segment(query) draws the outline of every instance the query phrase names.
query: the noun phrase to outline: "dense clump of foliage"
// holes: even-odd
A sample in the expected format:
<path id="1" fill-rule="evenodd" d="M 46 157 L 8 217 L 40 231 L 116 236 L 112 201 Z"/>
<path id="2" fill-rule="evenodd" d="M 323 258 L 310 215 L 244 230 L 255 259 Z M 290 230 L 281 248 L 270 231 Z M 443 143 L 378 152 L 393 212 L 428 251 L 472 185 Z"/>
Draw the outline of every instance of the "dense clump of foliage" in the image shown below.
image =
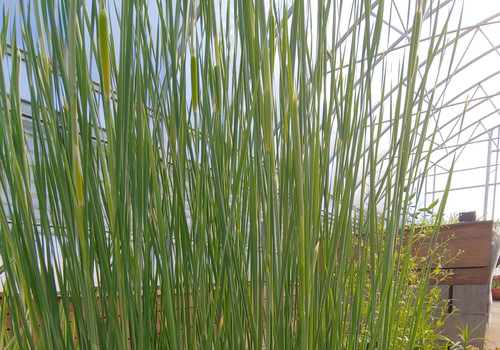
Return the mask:
<path id="1" fill-rule="evenodd" d="M 119 4 L 81 0 L 20 2 L 15 24 L 4 17 L 0 39 L 0 251 L 4 286 L 0 311 L 1 347 L 57 349 L 133 348 L 328 349 L 367 349 L 436 348 L 439 312 L 429 312 L 439 303 L 436 289 L 428 292 L 433 256 L 431 243 L 427 260 L 416 262 L 403 242 L 413 205 L 417 202 L 432 145 L 431 109 L 423 110 L 423 101 L 433 101 L 430 71 L 443 63 L 447 16 L 440 15 L 439 5 L 426 0 L 408 4 L 406 45 L 396 64 L 389 66 L 390 55 L 380 49 L 391 4 L 380 1 L 271 2 L 238 0 L 217 5 L 211 1 L 124 1 Z M 441 202 L 428 239 L 433 242 L 445 201 Z M 427 52 L 418 49 L 425 22 Z M 28 93 L 29 103 L 20 98 Z"/>

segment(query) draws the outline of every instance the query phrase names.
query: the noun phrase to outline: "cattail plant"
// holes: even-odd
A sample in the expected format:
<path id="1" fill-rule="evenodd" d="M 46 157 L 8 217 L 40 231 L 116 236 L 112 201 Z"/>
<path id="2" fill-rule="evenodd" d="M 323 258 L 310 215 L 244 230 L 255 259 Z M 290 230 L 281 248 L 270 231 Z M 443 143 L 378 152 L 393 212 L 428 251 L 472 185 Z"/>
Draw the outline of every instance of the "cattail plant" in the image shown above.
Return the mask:
<path id="1" fill-rule="evenodd" d="M 428 290 L 432 253 L 415 278 L 409 248 L 403 245 L 411 203 L 417 202 L 433 140 L 432 111 L 434 71 L 450 60 L 445 43 L 450 13 L 441 11 L 442 3 L 419 0 L 409 3 L 403 50 L 387 51 L 386 21 L 396 20 L 390 2 L 380 1 L 199 1 L 60 1 L 20 2 L 17 12 L 3 14 L 0 42 L 0 248 L 3 291 L 0 307 L 0 344 L 4 348 L 85 349 L 196 349 L 355 349 L 436 348 L 437 330 L 430 325 Z M 431 238 L 437 233 L 445 201 L 443 197 Z M 419 46 L 423 31 L 428 34 L 425 52 Z"/>

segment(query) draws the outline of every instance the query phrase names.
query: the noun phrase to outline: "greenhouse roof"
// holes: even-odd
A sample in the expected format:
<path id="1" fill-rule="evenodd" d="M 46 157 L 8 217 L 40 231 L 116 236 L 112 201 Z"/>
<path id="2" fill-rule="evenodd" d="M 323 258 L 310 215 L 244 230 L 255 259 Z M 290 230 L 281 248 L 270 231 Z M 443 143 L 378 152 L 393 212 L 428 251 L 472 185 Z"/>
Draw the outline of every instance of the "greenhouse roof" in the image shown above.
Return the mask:
<path id="1" fill-rule="evenodd" d="M 458 1 L 446 0 L 434 4 L 430 11 L 440 8 L 442 25 L 447 22 L 447 33 L 442 39 L 440 49 L 447 49 L 441 68 L 434 68 L 428 74 L 433 76 L 426 88 L 428 97 L 419 113 L 426 113 L 429 109 L 435 123 L 428 128 L 437 130 L 432 155 L 429 159 L 429 170 L 424 184 L 421 203 L 414 203 L 420 207 L 426 207 L 440 197 L 445 189 L 451 167 L 453 172 L 446 213 L 453 216 L 462 211 L 476 211 L 479 218 L 496 219 L 500 216 L 500 203 L 497 193 L 497 186 L 500 182 L 498 172 L 500 145 L 500 87 L 498 83 L 500 76 L 500 2 L 484 0 L 466 0 Z M 415 7 L 413 0 L 407 3 L 390 1 L 386 5 L 382 32 L 384 47 L 380 49 L 382 55 L 373 68 L 375 78 L 381 69 L 391 72 L 385 86 L 385 101 L 389 101 L 396 91 L 401 59 L 407 55 L 410 46 L 408 9 Z M 432 25 L 427 12 L 424 16 L 420 48 L 425 58 L 432 36 Z M 345 32 L 338 36 L 347 40 L 353 28 L 349 24 L 349 16 L 345 16 Z M 1 0 L 0 7 L 17 8 L 13 0 Z M 379 160 L 382 165 L 386 155 L 385 151 L 390 147 L 389 141 L 384 149 L 379 150 Z M 316 15 L 316 2 L 311 2 L 309 8 L 311 19 Z M 230 36 L 234 42 L 234 24 L 232 20 L 228 22 Z M 157 23 L 154 3 L 150 15 L 152 23 Z M 311 24 L 310 40 L 315 40 L 316 30 Z M 378 2 L 374 1 L 372 17 L 375 21 Z M 425 61 L 421 61 L 419 75 L 425 74 Z M 391 118 L 383 120 L 383 128 L 391 123 Z M 381 104 L 375 104 L 372 111 L 376 114 Z M 117 26 L 116 12 L 110 19 Z M 26 80 L 21 71 L 21 84 L 27 84 Z M 29 100 L 28 89 L 20 89 L 25 91 L 25 99 Z M 119 31 L 117 27 L 113 35 L 117 38 Z M 223 14 L 228 10 L 221 6 Z M 448 12 L 452 13 L 449 18 L 445 16 Z M 330 160 L 335 163 L 335 154 Z M 12 9 L 11 18 L 16 11 Z M 287 0 L 285 6 L 291 6 Z M 190 47 L 185 47 L 187 54 Z M 197 30 L 201 30 L 198 22 Z"/>

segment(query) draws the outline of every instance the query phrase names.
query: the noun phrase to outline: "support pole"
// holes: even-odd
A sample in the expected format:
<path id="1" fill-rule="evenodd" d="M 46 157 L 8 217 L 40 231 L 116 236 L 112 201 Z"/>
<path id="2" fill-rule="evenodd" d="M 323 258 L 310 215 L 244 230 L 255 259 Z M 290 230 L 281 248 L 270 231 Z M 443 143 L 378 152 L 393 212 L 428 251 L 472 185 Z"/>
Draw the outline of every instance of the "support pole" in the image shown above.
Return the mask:
<path id="1" fill-rule="evenodd" d="M 435 200 L 436 186 L 436 164 L 434 164 L 434 170 L 433 179 L 433 183 L 432 188 L 433 186 L 432 195 L 432 202 L 436 201 Z"/>
<path id="2" fill-rule="evenodd" d="M 495 152 L 496 153 L 495 158 L 496 158 L 495 163 L 495 173 L 494 178 L 495 176 L 495 181 L 493 193 L 493 199 L 492 210 L 491 219 L 494 220 L 495 218 L 495 212 L 496 196 L 498 177 L 498 167 L 499 163 L 500 143 L 500 125 L 497 129 L 496 149 Z"/>
<path id="3" fill-rule="evenodd" d="M 488 131 L 488 146 L 487 161 L 486 174 L 485 185 L 484 204 L 483 215 L 484 219 L 487 219 L 488 199 L 489 186 L 491 161 L 492 136 L 491 130 L 489 133 Z"/>

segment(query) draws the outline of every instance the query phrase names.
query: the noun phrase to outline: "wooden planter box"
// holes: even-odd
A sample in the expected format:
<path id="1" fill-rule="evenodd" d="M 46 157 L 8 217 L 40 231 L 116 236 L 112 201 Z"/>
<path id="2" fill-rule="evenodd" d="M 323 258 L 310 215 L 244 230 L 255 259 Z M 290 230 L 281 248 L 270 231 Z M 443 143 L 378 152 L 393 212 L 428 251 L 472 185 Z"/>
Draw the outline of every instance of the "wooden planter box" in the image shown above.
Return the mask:
<path id="1" fill-rule="evenodd" d="M 452 271 L 452 275 L 439 285 L 442 292 L 443 300 L 448 306 L 448 311 L 453 313 L 442 327 L 442 334 L 454 342 L 459 341 L 458 335 L 460 331 L 457 326 L 463 329 L 467 324 L 469 331 L 480 325 L 471 335 L 470 338 L 484 338 L 486 330 L 488 310 L 488 303 L 490 296 L 490 286 L 489 288 L 491 247 L 493 228 L 491 220 L 490 221 L 476 222 L 454 224 L 442 227 L 437 242 L 447 242 L 444 249 L 438 250 L 438 254 L 443 255 L 446 260 L 460 253 L 458 259 L 442 266 L 446 270 Z M 483 350 L 484 340 L 476 339 L 470 344 Z M 420 256 L 425 250 L 415 246 L 415 255 Z"/>

